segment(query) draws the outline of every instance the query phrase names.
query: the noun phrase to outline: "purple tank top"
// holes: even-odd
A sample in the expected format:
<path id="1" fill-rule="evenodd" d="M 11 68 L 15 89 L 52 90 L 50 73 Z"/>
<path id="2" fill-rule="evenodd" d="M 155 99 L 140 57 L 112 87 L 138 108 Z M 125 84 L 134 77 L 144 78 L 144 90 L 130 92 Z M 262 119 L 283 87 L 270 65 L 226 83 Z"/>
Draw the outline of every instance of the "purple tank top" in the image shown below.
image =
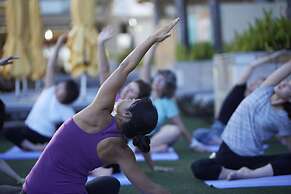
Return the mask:
<path id="1" fill-rule="evenodd" d="M 23 189 L 27 194 L 86 194 L 85 184 L 90 171 L 103 165 L 97 154 L 96 148 L 98 143 L 104 139 L 110 137 L 118 137 L 122 135 L 117 128 L 114 118 L 106 128 L 97 133 L 91 134 L 87 133 L 78 127 L 72 118 L 64 123 L 57 131 L 30 172 L 26 178 Z"/>

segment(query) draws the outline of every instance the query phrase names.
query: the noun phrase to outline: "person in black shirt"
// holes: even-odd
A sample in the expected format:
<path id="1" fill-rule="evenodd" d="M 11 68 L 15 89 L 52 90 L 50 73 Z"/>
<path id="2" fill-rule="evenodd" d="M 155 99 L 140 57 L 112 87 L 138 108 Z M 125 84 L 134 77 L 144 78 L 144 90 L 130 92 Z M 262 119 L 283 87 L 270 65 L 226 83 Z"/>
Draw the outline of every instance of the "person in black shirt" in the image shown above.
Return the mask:
<path id="1" fill-rule="evenodd" d="M 194 138 L 203 145 L 220 145 L 222 141 L 220 137 L 227 123 L 236 109 L 245 97 L 257 88 L 264 80 L 264 78 L 260 78 L 248 85 L 247 84 L 248 79 L 250 78 L 256 68 L 264 64 L 269 61 L 278 57 L 282 55 L 283 51 L 279 51 L 272 54 L 258 59 L 250 63 L 247 68 L 238 81 L 231 90 L 225 98 L 223 102 L 220 110 L 218 114 L 210 128 L 200 128 L 196 129 L 193 133 L 193 138 Z M 204 150 L 207 151 L 207 149 Z"/>

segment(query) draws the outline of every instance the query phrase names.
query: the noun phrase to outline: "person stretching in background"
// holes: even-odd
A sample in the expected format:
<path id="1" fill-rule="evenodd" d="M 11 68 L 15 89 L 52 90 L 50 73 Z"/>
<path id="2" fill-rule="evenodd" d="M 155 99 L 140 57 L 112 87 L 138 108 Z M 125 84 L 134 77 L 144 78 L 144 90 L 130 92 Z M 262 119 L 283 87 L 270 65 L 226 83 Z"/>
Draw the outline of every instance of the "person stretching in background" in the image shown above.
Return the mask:
<path id="1" fill-rule="evenodd" d="M 291 154 L 264 155 L 264 142 L 274 136 L 278 136 L 290 150 L 291 146 L 291 81 L 282 81 L 291 74 L 291 61 L 289 61 L 274 72 L 251 94 L 245 98 L 234 112 L 226 126 L 222 135 L 222 143 L 216 155 L 213 159 L 204 159 L 193 162 L 191 167 L 194 176 L 200 179 L 206 180 L 221 179 L 235 179 L 265 177 L 291 174 Z"/>
<path id="2" fill-rule="evenodd" d="M 220 145 L 222 141 L 221 139 L 221 135 L 226 125 L 233 113 L 239 105 L 243 99 L 255 90 L 264 80 L 264 78 L 258 79 L 247 85 L 247 83 L 250 78 L 255 70 L 270 61 L 278 57 L 284 53 L 284 51 L 278 51 L 274 53 L 260 58 L 255 60 L 248 65 L 246 69 L 242 74 L 236 84 L 225 98 L 223 102 L 218 115 L 211 127 L 208 129 L 204 128 L 200 128 L 196 129 L 193 133 L 193 138 L 195 138 L 203 145 Z"/>
<path id="3" fill-rule="evenodd" d="M 190 133 L 184 124 L 179 113 L 179 110 L 174 97 L 177 87 L 177 80 L 176 76 L 174 72 L 170 70 L 159 70 L 155 75 L 151 83 L 151 65 L 149 61 L 143 66 L 141 76 L 144 81 L 152 84 L 152 91 L 151 98 L 153 102 L 157 109 L 159 117 L 157 127 L 151 135 L 151 148 L 153 152 L 162 152 L 167 150 L 171 146 L 178 140 L 180 136 L 183 136 L 190 149 L 199 149 L 199 142 L 193 142 Z M 147 59 L 150 61 L 154 54 L 157 46 L 158 45 L 154 45 L 151 49 L 148 54 L 150 57 Z M 191 143 L 193 146 L 195 143 L 195 147 L 191 147 Z"/>
<path id="4" fill-rule="evenodd" d="M 105 49 L 105 43 L 109 40 L 114 36 L 114 32 L 112 27 L 108 26 L 102 30 L 98 37 L 98 54 L 99 76 L 99 80 L 101 85 L 110 74 L 110 68 L 108 60 Z M 151 85 L 147 83 L 140 79 L 127 83 L 121 90 L 116 100 L 123 99 L 136 99 L 149 97 L 151 93 Z M 151 170 L 158 171 L 167 172 L 173 170 L 167 167 L 161 166 L 157 166 L 151 158 L 150 153 L 142 153 L 146 162 Z M 118 172 L 119 170 L 118 165 L 109 166 L 107 169 L 101 168 L 93 172 L 96 172 L 95 175 L 101 174 L 105 174 L 109 175 L 113 172 Z M 144 64 L 147 65 L 150 61 L 151 56 L 146 54 L 144 60 Z M 109 167 L 113 167 L 112 169 Z"/>
<path id="5" fill-rule="evenodd" d="M 56 43 L 56 47 L 51 57 L 48 62 L 46 74 L 44 80 L 45 87 L 37 99 L 32 108 L 28 116 L 25 121 L 25 128 L 17 129 L 19 128 L 4 130 L 3 132 L 5 137 L 10 141 L 19 147 L 24 150 L 31 151 L 42 151 L 53 135 L 56 129 L 56 125 L 60 123 L 73 116 L 75 112 L 71 106 L 72 103 L 78 98 L 79 94 L 79 88 L 78 84 L 71 80 L 64 81 L 54 85 L 55 68 L 57 61 L 60 48 L 62 47 L 66 40 L 67 36 L 66 34 L 61 35 Z"/>

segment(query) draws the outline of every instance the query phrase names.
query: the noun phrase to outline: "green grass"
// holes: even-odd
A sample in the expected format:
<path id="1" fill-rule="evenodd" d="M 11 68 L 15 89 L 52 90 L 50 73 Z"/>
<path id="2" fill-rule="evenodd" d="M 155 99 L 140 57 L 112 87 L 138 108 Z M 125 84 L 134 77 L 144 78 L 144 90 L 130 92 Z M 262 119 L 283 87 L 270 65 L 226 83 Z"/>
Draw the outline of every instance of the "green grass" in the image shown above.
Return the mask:
<path id="1" fill-rule="evenodd" d="M 167 188 L 174 194 L 217 194 L 275 194 L 286 194 L 291 193 L 291 187 L 264 187 L 260 188 L 240 189 L 217 189 L 206 186 L 203 182 L 193 178 L 190 169 L 190 165 L 192 161 L 204 157 L 208 157 L 208 154 L 197 153 L 191 152 L 185 142 L 181 139 L 174 146 L 180 157 L 180 161 L 159 162 L 156 164 L 170 167 L 174 167 L 175 171 L 170 173 L 151 172 L 145 164 L 146 163 L 138 163 L 143 170 L 151 179 Z M 23 161 L 7 161 L 21 176 L 25 176 L 29 171 L 33 165 L 35 161 L 31 160 L 27 160 Z M 209 122 L 203 120 L 184 117 L 185 124 L 191 132 L 195 128 L 209 126 Z M 270 143 L 270 147 L 267 151 L 268 154 L 275 153 L 279 153 L 287 151 L 284 147 L 280 145 L 273 139 Z M 123 186 L 120 193 L 125 194 L 129 194 L 138 193 L 138 191 L 132 186 Z M 15 184 L 13 180 L 0 173 L 0 184 L 6 184 L 13 185 Z M 4 140 L 0 138 L 0 151 L 4 151 L 12 145 Z"/>

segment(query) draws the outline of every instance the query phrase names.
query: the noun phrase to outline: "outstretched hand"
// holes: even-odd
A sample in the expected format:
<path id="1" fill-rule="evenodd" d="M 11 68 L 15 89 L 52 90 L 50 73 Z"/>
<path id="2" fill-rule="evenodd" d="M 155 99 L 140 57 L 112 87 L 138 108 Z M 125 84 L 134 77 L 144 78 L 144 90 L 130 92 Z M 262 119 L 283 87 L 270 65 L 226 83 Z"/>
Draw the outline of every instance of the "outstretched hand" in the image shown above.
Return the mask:
<path id="1" fill-rule="evenodd" d="M 152 36 L 156 42 L 161 42 L 165 40 L 166 39 L 171 36 L 171 33 L 170 32 L 178 22 L 179 20 L 179 18 L 176 18 L 176 19 L 172 21 L 167 25 L 159 28 L 156 32 L 152 34 Z"/>
<path id="2" fill-rule="evenodd" d="M 1 59 L 0 60 L 0 66 L 9 65 L 7 64 L 12 64 L 13 63 L 15 59 L 19 59 L 19 57 L 13 56 L 8 56 L 10 57 L 5 57 Z"/>
<path id="3" fill-rule="evenodd" d="M 98 41 L 99 43 L 103 43 L 109 40 L 113 37 L 115 33 L 113 28 L 112 26 L 108 26 L 104 28 L 100 33 L 98 37 Z"/>

